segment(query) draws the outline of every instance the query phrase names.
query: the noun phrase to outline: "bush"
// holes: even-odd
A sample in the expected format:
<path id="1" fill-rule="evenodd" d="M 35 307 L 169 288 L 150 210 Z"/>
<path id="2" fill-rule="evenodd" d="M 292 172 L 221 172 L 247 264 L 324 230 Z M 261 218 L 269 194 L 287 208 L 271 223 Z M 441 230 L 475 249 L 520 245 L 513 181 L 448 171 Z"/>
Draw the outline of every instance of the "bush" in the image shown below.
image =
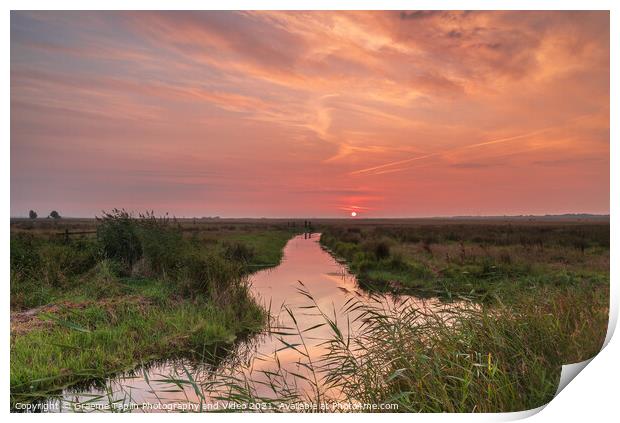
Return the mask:
<path id="1" fill-rule="evenodd" d="M 97 238 L 102 248 L 105 257 L 119 261 L 127 273 L 136 261 L 143 256 L 142 245 L 138 236 L 137 226 L 132 215 L 128 212 L 124 210 L 113 209 L 111 213 L 104 212 L 102 217 L 97 217 L 99 224 L 97 228 Z"/>
<path id="2" fill-rule="evenodd" d="M 171 225 L 167 217 L 157 218 L 152 213 L 141 214 L 136 222 L 138 227 L 137 232 L 141 246 L 143 256 L 147 260 L 147 264 L 155 273 L 164 275 L 168 272 L 172 272 L 179 265 L 186 249 L 186 243 L 179 228 Z"/>
<path id="3" fill-rule="evenodd" d="M 179 266 L 183 256 L 188 248 L 188 244 L 183 238 L 180 228 L 171 224 L 167 216 L 157 218 L 151 211 L 134 218 L 128 211 L 115 209 L 110 213 L 104 213 L 103 217 L 98 219 L 100 223 L 97 230 L 98 239 L 106 258 L 114 259 L 121 263 L 126 274 L 133 273 L 135 265 L 139 265 L 141 274 L 153 273 L 159 275 L 165 275 L 172 272 Z"/>

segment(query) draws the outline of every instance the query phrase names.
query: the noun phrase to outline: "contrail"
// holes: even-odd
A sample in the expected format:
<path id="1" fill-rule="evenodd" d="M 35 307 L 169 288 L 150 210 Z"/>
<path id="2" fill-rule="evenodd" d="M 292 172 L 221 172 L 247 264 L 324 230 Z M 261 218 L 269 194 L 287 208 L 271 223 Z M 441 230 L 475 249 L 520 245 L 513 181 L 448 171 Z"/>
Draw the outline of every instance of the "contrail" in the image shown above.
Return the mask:
<path id="1" fill-rule="evenodd" d="M 375 171 L 399 165 L 440 155 L 451 152 L 473 148 L 483 147 L 489 145 L 498 144 L 515 140 L 529 137 L 549 131 L 558 127 L 558 126 L 544 128 L 536 131 L 523 134 L 472 144 L 466 146 L 458 147 L 440 152 L 427 154 L 422 156 L 415 157 L 387 163 L 380 165 L 350 172 L 349 175 L 362 174 L 372 172 L 375 174 L 389 173 L 408 169 L 408 167 L 384 170 L 380 172 L 374 172 Z"/>
<path id="2" fill-rule="evenodd" d="M 372 167 L 359 170 L 353 171 L 349 173 L 351 175 L 370 172 L 370 171 L 382 169 L 384 168 L 407 163 L 427 158 L 438 155 L 443 153 L 433 153 L 425 155 L 402 160 L 388 163 Z"/>
<path id="3" fill-rule="evenodd" d="M 558 127 L 556 126 L 550 127 L 528 133 L 499 139 L 480 143 L 473 144 L 466 146 L 457 148 L 453 150 L 448 150 L 450 151 L 480 147 L 482 146 L 502 143 L 532 136 L 540 134 L 556 128 Z"/>

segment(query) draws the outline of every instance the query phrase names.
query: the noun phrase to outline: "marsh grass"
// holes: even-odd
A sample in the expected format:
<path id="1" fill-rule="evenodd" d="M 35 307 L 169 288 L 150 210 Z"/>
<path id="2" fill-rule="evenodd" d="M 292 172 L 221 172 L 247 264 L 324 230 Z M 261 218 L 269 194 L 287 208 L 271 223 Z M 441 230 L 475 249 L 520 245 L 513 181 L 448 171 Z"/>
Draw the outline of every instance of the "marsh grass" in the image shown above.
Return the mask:
<path id="1" fill-rule="evenodd" d="M 280 344 L 273 356 L 257 357 L 248 363 L 237 361 L 222 363 L 205 375 L 186 365 L 152 379 L 143 374 L 157 395 L 169 390 L 186 395 L 186 401 L 202 407 L 215 401 L 229 404 L 227 411 L 254 411 L 251 405 L 264 404 L 262 411 L 307 411 L 293 406 L 302 403 L 311 405 L 310 411 L 328 411 L 331 401 L 349 404 L 392 404 L 400 412 L 484 412 L 517 411 L 537 407 L 551 400 L 557 388 L 561 365 L 592 358 L 602 346 L 608 322 L 609 292 L 608 224 L 588 226 L 518 227 L 474 226 L 429 228 L 327 228 L 320 242 L 340 256 L 373 292 L 384 281 L 385 290 L 441 296 L 446 301 L 441 309 L 430 311 L 411 299 L 398 300 L 381 293 L 364 294 L 364 300 L 353 295 L 338 314 L 321 309 L 310 292 L 300 285 L 300 293 L 308 303 L 297 309 L 284 309 L 292 324 L 270 326 L 269 332 Z M 120 296 L 133 295 L 147 299 L 146 304 L 94 304 L 79 310 L 62 310 L 52 313 L 53 329 L 37 330 L 12 338 L 11 363 L 12 393 L 34 398 L 82 379 L 98 378 L 165 354 L 173 344 L 180 350 L 211 356 L 209 345 L 229 345 L 235 335 L 260 321 L 261 308 L 248 309 L 248 303 L 236 301 L 248 287 L 230 290 L 220 276 L 247 272 L 248 266 L 229 259 L 236 256 L 246 260 L 255 249 L 250 261 L 266 263 L 280 252 L 263 255 L 261 247 L 235 251 L 232 243 L 229 258 L 214 232 L 182 239 L 181 244 L 215 249 L 201 254 L 180 254 L 180 260 L 155 271 L 148 263 L 149 277 L 123 276 L 124 262 L 106 257 L 88 271 L 90 281 L 106 281 L 119 287 Z M 14 264 L 12 239 L 12 267 L 25 298 L 34 274 L 40 275 L 40 240 L 18 240 Z M 118 392 L 105 385 L 105 391 L 82 400 L 120 405 L 119 410 L 133 401 L 130 392 Z M 49 292 L 71 292 L 77 299 L 85 290 L 73 285 L 84 273 L 65 278 L 50 278 Z M 258 235 L 227 228 L 226 236 L 230 243 L 250 241 Z M 300 358 L 293 369 L 280 362 L 277 352 L 294 352 Z M 321 323 L 302 328 L 298 315 L 310 312 L 321 317 Z M 48 357 L 60 357 L 49 375 L 45 374 L 44 364 Z M 320 327 L 328 327 L 331 335 L 318 340 L 313 333 Z M 311 344 L 319 343 L 325 350 L 319 357 L 311 353 Z M 170 297 L 188 282 L 187 293 Z M 26 373 L 34 361 L 38 375 Z M 66 363 L 73 365 L 69 372 L 62 372 Z M 127 347 L 127 338 L 136 346 Z"/>
<path id="2" fill-rule="evenodd" d="M 69 239 L 18 231 L 11 236 L 11 296 L 12 318 L 11 353 L 11 403 L 40 398 L 77 383 L 101 379 L 116 373 L 121 373 L 151 360 L 188 355 L 205 354 L 229 348 L 239 338 L 260 331 L 266 322 L 266 311 L 256 303 L 250 292 L 247 276 L 253 269 L 249 264 L 266 265 L 255 261 L 253 244 L 245 245 L 242 240 L 207 243 L 199 236 L 187 237 L 174 219 L 158 218 L 149 213 L 135 217 L 122 209 L 104 214 L 98 222 L 97 237 Z M 254 230 L 243 235 L 261 245 L 272 260 L 279 260 L 281 250 L 293 232 L 281 231 L 275 234 Z"/>
<path id="3" fill-rule="evenodd" d="M 609 223 L 503 224 L 478 223 L 473 224 L 415 225 L 394 227 L 389 225 L 343 226 L 324 226 L 320 242 L 323 246 L 346 263 L 365 289 L 428 296 L 471 295 L 484 296 L 489 300 L 541 285 L 559 285 L 578 280 L 609 280 Z"/>
<path id="4" fill-rule="evenodd" d="M 534 305 L 525 295 L 508 304 L 483 305 L 464 302 L 445 303 L 439 308 L 420 307 L 420 302 L 407 299 L 395 300 L 375 294 L 370 301 L 352 295 L 340 314 L 348 317 L 340 323 L 328 312 L 320 308 L 310 292 L 300 285 L 300 293 L 307 298 L 307 304 L 297 309 L 285 309 L 293 324 L 271 328 L 271 335 L 279 339 L 281 345 L 272 357 L 255 357 L 262 362 L 257 371 L 251 363 L 243 367 L 237 361 L 228 373 L 221 369 L 216 376 L 201 378 L 184 367 L 158 380 L 178 389 L 189 389 L 193 393 L 185 400 L 198 405 L 197 411 L 214 402 L 227 405 L 218 411 L 374 411 L 389 404 L 389 411 L 410 412 L 505 412 L 531 409 L 549 402 L 556 392 L 562 365 L 590 358 L 601 349 L 607 322 L 607 293 L 605 287 L 575 289 L 545 288 L 545 301 Z M 277 351 L 293 350 L 300 356 L 295 368 L 285 367 L 279 361 Z M 322 316 L 322 323 L 307 328 L 298 326 L 298 313 L 312 313 Z M 331 335 L 324 339 L 315 339 L 311 333 L 320 326 L 329 326 Z M 326 351 L 317 358 L 310 352 L 308 344 L 318 342 Z"/>
<path id="5" fill-rule="evenodd" d="M 218 348 L 233 344 L 238 338 L 261 329 L 264 323 L 264 311 L 259 307 L 250 303 L 226 304 L 202 301 L 155 306 L 147 302 L 139 302 L 132 298 L 110 304 L 93 304 L 79 310 L 71 309 L 61 309 L 52 314 L 41 315 L 40 318 L 52 321 L 54 325 L 44 330 L 34 330 L 13 338 L 11 348 L 11 387 L 13 400 L 41 396 L 80 381 L 101 379 L 111 374 L 129 370 L 144 362 L 157 359 L 186 355 L 204 356 L 208 352 L 214 353 Z"/>

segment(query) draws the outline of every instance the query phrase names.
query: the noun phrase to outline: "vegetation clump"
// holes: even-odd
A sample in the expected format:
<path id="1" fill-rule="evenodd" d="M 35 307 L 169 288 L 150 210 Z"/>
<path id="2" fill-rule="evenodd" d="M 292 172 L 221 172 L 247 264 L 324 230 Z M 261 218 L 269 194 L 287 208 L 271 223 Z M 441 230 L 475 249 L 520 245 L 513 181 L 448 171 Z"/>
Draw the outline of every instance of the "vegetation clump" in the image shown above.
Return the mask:
<path id="1" fill-rule="evenodd" d="M 103 255 L 107 258 L 118 261 L 126 270 L 130 270 L 134 263 L 141 258 L 143 253 L 141 241 L 138 236 L 138 226 L 129 212 L 122 210 L 115 209 L 110 213 L 104 212 L 102 217 L 97 219 L 101 221 L 97 228 L 97 240 L 101 247 Z"/>

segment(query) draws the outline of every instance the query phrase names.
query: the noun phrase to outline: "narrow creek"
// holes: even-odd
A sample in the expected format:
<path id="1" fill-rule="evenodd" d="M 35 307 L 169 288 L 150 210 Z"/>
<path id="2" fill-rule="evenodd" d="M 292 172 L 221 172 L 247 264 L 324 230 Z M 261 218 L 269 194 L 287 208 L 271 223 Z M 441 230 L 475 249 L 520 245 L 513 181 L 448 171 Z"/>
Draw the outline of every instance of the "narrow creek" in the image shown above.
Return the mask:
<path id="1" fill-rule="evenodd" d="M 279 367 L 290 380 L 284 381 L 293 385 L 300 382 L 289 373 L 299 373 L 306 369 L 299 365 L 300 361 L 316 360 L 326 351 L 321 342 L 331 337 L 332 329 L 326 324 L 307 332 L 304 336 L 306 346 L 287 348 L 285 342 L 292 345 L 299 344 L 299 336 L 265 333 L 237 343 L 234 351 L 216 365 L 184 360 L 164 361 L 106 380 L 105 385 L 79 390 L 67 388 L 59 398 L 49 399 L 50 409 L 60 410 L 93 409 L 97 403 L 104 409 L 110 406 L 138 411 L 175 411 L 192 410 L 191 406 L 201 403 L 200 396 L 191 385 L 175 384 L 173 379 L 188 379 L 188 372 L 197 382 L 212 381 L 222 377 L 249 375 L 260 383 L 255 385 L 258 394 L 268 396 L 270 389 L 259 382 L 266 382 L 264 371 Z M 297 235 L 289 240 L 284 249 L 282 262 L 276 267 L 256 272 L 250 276 L 253 293 L 261 304 L 269 308 L 274 319 L 272 326 L 287 327 L 283 332 L 291 332 L 295 325 L 284 306 L 293 311 L 299 329 L 303 330 L 317 326 L 326 321 L 314 310 L 304 308 L 312 302 L 298 290 L 304 285 L 319 306 L 330 318 L 334 318 L 343 332 L 347 332 L 347 317 L 342 309 L 353 294 L 361 301 L 370 300 L 365 294 L 354 294 L 359 291 L 355 276 L 348 272 L 347 268 L 319 245 L 320 233 Z M 411 298 L 425 308 L 433 307 L 439 300 Z M 145 404 L 157 404 L 150 409 L 138 407 Z M 296 350 L 307 351 L 308 358 Z"/>

